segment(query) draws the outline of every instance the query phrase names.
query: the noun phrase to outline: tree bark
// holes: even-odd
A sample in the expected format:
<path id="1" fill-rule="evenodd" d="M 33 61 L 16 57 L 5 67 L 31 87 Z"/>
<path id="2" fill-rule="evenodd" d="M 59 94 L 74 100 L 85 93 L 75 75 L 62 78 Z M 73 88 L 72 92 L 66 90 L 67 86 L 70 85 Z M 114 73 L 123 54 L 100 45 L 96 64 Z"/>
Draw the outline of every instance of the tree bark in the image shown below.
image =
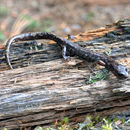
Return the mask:
<path id="1" fill-rule="evenodd" d="M 30 44 L 26 43 L 27 47 L 25 50 L 25 43 L 23 44 L 17 44 L 12 46 L 12 51 L 15 51 L 11 55 L 11 61 L 16 69 L 12 70 L 1 71 L 0 74 L 0 127 L 5 127 L 9 129 L 13 129 L 21 127 L 25 127 L 37 125 L 41 125 L 47 126 L 52 124 L 58 119 L 62 119 L 67 116 L 71 119 L 72 123 L 76 120 L 84 117 L 88 114 L 93 114 L 95 113 L 103 115 L 110 115 L 114 113 L 123 111 L 130 110 L 130 77 L 124 80 L 119 80 L 114 76 L 110 72 L 110 76 L 105 80 L 99 81 L 92 84 L 86 84 L 85 82 L 92 74 L 100 69 L 98 65 L 94 72 L 90 72 L 90 68 L 91 64 L 81 59 L 77 58 L 72 58 L 71 62 L 65 62 L 61 57 L 60 53 L 60 48 L 55 44 L 44 45 L 42 46 L 38 44 L 41 48 L 37 50 L 30 50 L 28 46 Z M 74 44 L 78 44 L 83 47 L 90 48 L 101 53 L 111 50 L 111 56 L 129 68 L 130 68 L 130 45 L 129 47 L 130 39 L 130 25 L 129 20 L 120 21 L 110 26 L 86 33 L 77 35 L 73 40 Z M 4 57 L 4 50 L 0 50 L 1 56 L 0 55 L 1 64 L 1 70 L 5 70 L 7 68 L 6 63 Z M 18 68 L 19 66 L 24 68 Z M 49 50 L 52 48 L 54 50 Z M 29 61 L 29 65 L 27 64 Z"/>

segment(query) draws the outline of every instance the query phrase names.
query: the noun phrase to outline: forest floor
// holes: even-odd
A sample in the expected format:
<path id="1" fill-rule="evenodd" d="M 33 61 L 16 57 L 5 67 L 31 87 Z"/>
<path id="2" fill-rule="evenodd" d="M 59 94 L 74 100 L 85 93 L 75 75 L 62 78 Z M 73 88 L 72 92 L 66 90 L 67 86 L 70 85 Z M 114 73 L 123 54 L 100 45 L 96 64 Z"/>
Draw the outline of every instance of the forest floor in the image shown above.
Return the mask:
<path id="1" fill-rule="evenodd" d="M 42 31 L 53 32 L 61 36 L 65 36 L 68 34 L 75 35 L 83 32 L 87 32 L 90 30 L 105 26 L 106 24 L 110 24 L 119 20 L 119 19 L 123 19 L 129 17 L 130 11 L 130 1 L 128 0 L 115 0 L 111 1 L 99 0 L 81 0 L 83 1 L 77 0 L 71 0 L 73 1 L 65 0 L 32 0 L 8 0 L 6 1 L 0 0 L 0 43 L 3 44 L 5 40 L 9 38 L 10 36 L 18 34 L 23 32 L 34 31 Z"/>

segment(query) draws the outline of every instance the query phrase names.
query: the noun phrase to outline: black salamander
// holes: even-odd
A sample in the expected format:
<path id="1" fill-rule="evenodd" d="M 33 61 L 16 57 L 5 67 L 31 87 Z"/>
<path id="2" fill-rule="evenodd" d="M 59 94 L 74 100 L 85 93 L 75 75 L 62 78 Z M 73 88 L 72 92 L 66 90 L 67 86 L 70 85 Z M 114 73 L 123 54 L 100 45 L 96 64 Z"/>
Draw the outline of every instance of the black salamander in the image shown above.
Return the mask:
<path id="1" fill-rule="evenodd" d="M 37 40 L 42 39 L 46 39 L 55 41 L 58 45 L 62 47 L 62 54 L 64 59 L 67 60 L 70 58 L 67 56 L 66 55 L 66 51 L 72 52 L 74 54 L 88 61 L 92 62 L 97 63 L 103 66 L 108 70 L 110 71 L 116 76 L 121 79 L 123 78 L 127 78 L 128 76 L 128 72 L 127 68 L 122 65 L 118 63 L 114 60 L 108 56 L 102 54 L 96 53 L 92 51 L 88 50 L 77 45 L 66 39 L 62 38 L 59 37 L 53 34 L 45 32 L 34 32 L 30 33 L 27 33 L 14 36 L 10 38 L 7 42 L 5 51 L 5 55 L 7 63 L 10 69 L 14 69 L 13 68 L 11 64 L 9 59 L 9 55 L 10 51 L 9 50 L 12 43 L 20 41 Z"/>

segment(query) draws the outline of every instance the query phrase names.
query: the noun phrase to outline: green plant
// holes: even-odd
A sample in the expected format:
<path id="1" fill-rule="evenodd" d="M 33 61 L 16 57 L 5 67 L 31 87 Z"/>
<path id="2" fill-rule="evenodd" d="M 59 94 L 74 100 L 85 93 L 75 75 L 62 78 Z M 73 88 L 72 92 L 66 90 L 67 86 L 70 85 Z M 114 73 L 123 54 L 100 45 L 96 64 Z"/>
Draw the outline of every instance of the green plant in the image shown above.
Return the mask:
<path id="1" fill-rule="evenodd" d="M 3 41 L 7 38 L 6 37 L 0 30 L 0 40 Z"/>
<path id="2" fill-rule="evenodd" d="M 44 129 L 40 126 L 38 126 L 33 130 L 42 130 Z"/>
<path id="3" fill-rule="evenodd" d="M 126 121 L 125 124 L 125 125 L 130 126 L 130 119 Z"/>
<path id="4" fill-rule="evenodd" d="M 41 25 L 41 27 L 40 31 L 48 32 L 52 31 L 50 29 L 50 27 L 52 24 L 52 20 L 50 19 L 45 19 Z"/>
<path id="5" fill-rule="evenodd" d="M 93 12 L 88 12 L 86 13 L 84 18 L 86 22 L 89 22 L 93 20 L 95 15 L 95 13 Z"/>
<path id="6" fill-rule="evenodd" d="M 93 124 L 95 123 L 92 121 L 92 117 L 91 116 L 87 116 L 84 122 L 83 123 L 79 123 L 79 127 L 78 130 L 86 129 L 87 130 L 93 130 L 94 128 Z"/>
<path id="7" fill-rule="evenodd" d="M 57 123 L 57 126 L 67 125 L 69 121 L 68 117 L 65 117 L 64 119 Z"/>
<path id="8" fill-rule="evenodd" d="M 104 117 L 103 121 L 105 122 L 105 125 L 102 125 L 102 129 L 105 130 L 113 130 L 112 123 L 109 123 Z"/>
<path id="9" fill-rule="evenodd" d="M 26 15 L 22 15 L 21 18 L 26 20 L 29 21 L 27 28 L 27 29 L 32 30 L 40 26 L 39 22 L 31 17 Z"/>
<path id="10" fill-rule="evenodd" d="M 64 119 L 59 122 L 56 122 L 55 125 L 56 129 L 52 129 L 55 130 L 74 130 L 70 127 L 69 123 L 69 119 L 70 118 L 66 117 Z M 50 129 L 49 128 L 49 130 L 50 130 Z"/>
<path id="11" fill-rule="evenodd" d="M 8 10 L 7 8 L 0 5 L 0 16 L 7 16 L 5 15 L 9 14 L 10 10 L 9 12 L 9 8 Z"/>
<path id="12" fill-rule="evenodd" d="M 111 54 L 111 50 L 107 51 L 103 53 L 108 56 Z"/>
<path id="13" fill-rule="evenodd" d="M 3 127 L 5 128 L 0 129 L 3 130 L 7 130 L 7 128 Z"/>
<path id="14" fill-rule="evenodd" d="M 86 84 L 91 84 L 98 81 L 106 79 L 108 76 L 108 72 L 110 72 L 106 69 L 104 68 L 100 70 L 95 74 L 95 75 L 90 77 L 86 82 Z"/>

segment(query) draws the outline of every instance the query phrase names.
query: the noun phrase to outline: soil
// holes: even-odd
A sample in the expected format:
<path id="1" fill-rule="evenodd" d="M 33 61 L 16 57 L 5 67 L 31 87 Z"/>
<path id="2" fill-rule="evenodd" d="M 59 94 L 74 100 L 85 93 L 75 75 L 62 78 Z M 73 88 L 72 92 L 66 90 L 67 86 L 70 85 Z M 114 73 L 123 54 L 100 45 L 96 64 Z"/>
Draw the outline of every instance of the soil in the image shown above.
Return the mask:
<path id="1" fill-rule="evenodd" d="M 2 14 L 0 17 L 0 29 L 5 36 L 6 36 L 4 40 L 9 38 L 9 36 L 20 33 L 24 32 L 33 31 L 46 31 L 53 32 L 57 34 L 62 36 L 66 36 L 68 34 L 74 35 L 82 32 L 86 32 L 92 29 L 95 29 L 117 21 L 117 20 L 129 17 L 130 11 L 130 1 L 128 0 L 118 0 L 108 1 L 110 2 L 103 0 L 71 0 L 73 1 L 65 0 L 5 0 L 0 0 L 0 8 L 3 7 L 7 9 L 9 13 L 5 13 L 2 17 Z M 27 15 L 38 22 L 39 26 L 30 30 L 25 27 L 22 22 L 18 22 L 19 18 L 22 15 Z M 0 42 L 3 43 L 3 41 Z"/>

